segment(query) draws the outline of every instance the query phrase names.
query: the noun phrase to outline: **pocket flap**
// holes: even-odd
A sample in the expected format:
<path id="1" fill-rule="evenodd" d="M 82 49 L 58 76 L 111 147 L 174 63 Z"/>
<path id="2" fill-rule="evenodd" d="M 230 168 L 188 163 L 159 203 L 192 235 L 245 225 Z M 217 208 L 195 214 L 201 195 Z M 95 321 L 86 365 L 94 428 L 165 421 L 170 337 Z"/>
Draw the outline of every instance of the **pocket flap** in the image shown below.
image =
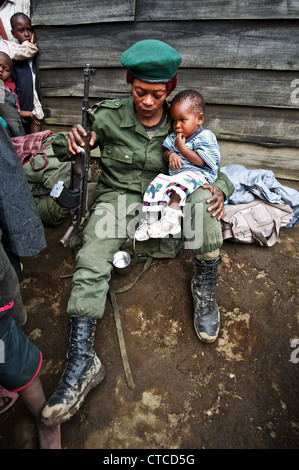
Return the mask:
<path id="1" fill-rule="evenodd" d="M 105 146 L 102 153 L 102 158 L 108 158 L 119 161 L 124 163 L 131 164 L 133 159 L 133 152 L 132 150 L 122 146 L 109 145 L 105 145 Z"/>

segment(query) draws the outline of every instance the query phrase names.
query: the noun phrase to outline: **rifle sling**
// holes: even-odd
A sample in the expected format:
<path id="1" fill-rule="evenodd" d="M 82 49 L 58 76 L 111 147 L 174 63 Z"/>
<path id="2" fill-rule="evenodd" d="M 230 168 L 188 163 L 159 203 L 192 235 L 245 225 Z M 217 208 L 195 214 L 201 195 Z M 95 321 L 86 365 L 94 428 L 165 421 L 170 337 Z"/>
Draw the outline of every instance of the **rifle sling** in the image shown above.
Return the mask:
<path id="1" fill-rule="evenodd" d="M 109 290 L 112 306 L 113 307 L 116 326 L 119 343 L 122 360 L 127 382 L 129 388 L 134 389 L 135 387 L 131 372 L 128 358 L 125 343 L 121 322 L 120 316 L 116 299 L 116 294 L 124 292 L 128 290 L 135 285 L 143 273 L 147 271 L 153 259 L 150 255 L 145 262 L 142 270 L 133 282 L 114 291 L 110 289 Z"/>

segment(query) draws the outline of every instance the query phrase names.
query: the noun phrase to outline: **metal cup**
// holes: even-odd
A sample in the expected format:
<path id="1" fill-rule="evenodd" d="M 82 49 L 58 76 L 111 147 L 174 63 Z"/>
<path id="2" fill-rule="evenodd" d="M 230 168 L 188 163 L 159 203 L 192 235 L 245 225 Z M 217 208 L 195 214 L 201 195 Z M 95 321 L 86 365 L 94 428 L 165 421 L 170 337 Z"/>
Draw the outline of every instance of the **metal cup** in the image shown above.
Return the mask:
<path id="1" fill-rule="evenodd" d="M 127 252 L 123 251 L 119 251 L 114 254 L 113 263 L 114 268 L 117 273 L 121 274 L 125 274 L 129 272 L 131 259 L 130 255 Z"/>

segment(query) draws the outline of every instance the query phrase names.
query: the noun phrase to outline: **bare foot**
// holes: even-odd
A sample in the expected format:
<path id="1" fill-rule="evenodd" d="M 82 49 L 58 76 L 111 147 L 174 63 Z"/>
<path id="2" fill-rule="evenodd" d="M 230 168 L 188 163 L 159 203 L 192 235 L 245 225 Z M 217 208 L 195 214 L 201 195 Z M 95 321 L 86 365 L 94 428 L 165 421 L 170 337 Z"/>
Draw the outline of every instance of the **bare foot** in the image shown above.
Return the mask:
<path id="1" fill-rule="evenodd" d="M 38 426 L 40 449 L 61 449 L 61 437 L 60 426 L 58 426 L 48 427 L 41 423 Z"/>

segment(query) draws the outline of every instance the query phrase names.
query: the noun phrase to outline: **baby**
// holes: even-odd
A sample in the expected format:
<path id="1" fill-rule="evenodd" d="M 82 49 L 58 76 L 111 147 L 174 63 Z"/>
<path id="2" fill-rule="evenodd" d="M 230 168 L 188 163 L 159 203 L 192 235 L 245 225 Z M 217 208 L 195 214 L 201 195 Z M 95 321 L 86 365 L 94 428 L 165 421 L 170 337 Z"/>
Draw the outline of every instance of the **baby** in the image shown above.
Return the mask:
<path id="1" fill-rule="evenodd" d="M 170 110 L 170 115 L 173 125 L 173 132 L 164 140 L 163 145 L 166 149 L 163 155 L 164 160 L 169 163 L 169 175 L 159 174 L 152 182 L 144 194 L 143 211 L 147 214 L 146 219 L 142 219 L 140 224 L 135 234 L 135 239 L 140 241 L 150 238 L 162 238 L 170 235 L 177 235 L 181 230 L 180 218 L 183 214 L 181 209 L 185 204 L 187 196 L 206 183 L 212 184 L 216 180 L 220 161 L 220 150 L 215 135 L 209 130 L 204 130 L 202 126 L 205 114 L 205 104 L 202 95 L 194 90 L 186 90 L 177 94 L 173 99 Z M 161 212 L 160 220 L 152 216 L 156 211 Z"/>
<path id="2" fill-rule="evenodd" d="M 18 98 L 16 94 L 13 90 L 13 83 L 10 78 L 13 66 L 13 63 L 10 57 L 4 52 L 0 52 L 0 122 L 6 129 L 10 137 L 24 135 L 24 130 L 21 121 L 18 104 Z"/>
<path id="3" fill-rule="evenodd" d="M 13 65 L 13 63 L 10 57 L 4 52 L 0 51 L 0 80 L 4 82 L 4 83 L 10 78 Z"/>

